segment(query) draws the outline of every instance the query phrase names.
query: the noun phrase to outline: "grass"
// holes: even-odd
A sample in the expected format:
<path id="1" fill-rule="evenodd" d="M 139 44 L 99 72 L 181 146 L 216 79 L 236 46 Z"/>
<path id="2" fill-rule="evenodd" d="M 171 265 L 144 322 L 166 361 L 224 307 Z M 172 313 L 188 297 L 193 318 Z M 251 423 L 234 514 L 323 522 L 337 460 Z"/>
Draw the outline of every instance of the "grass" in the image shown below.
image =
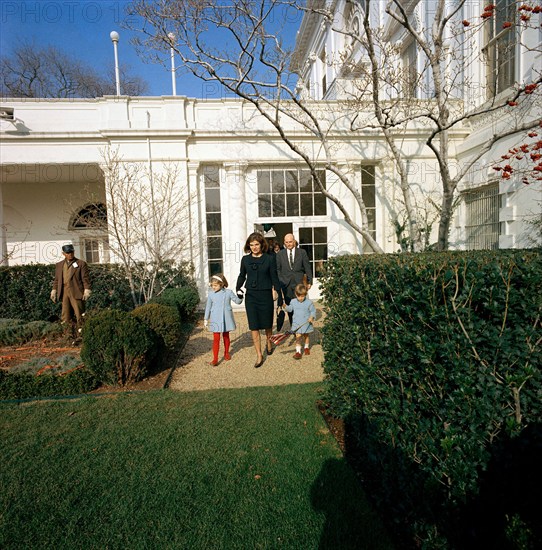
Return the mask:
<path id="1" fill-rule="evenodd" d="M 299 549 L 385 549 L 393 547 L 316 408 L 318 384 L 299 385 L 186 393 L 163 391 L 67 401 L 41 401 L 17 405 L 1 405 L 2 465 L 0 472 L 0 547 L 4 549 L 26 548 L 85 549 L 267 549 L 276 548 Z"/>

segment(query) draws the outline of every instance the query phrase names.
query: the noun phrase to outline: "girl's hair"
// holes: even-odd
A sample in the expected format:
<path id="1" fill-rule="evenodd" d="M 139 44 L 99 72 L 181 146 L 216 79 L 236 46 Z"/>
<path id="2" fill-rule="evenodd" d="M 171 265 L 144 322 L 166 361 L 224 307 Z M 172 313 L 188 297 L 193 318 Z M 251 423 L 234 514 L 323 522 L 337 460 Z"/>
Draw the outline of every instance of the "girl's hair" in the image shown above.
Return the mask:
<path id="1" fill-rule="evenodd" d="M 211 276 L 209 284 L 212 284 L 213 282 L 217 282 L 223 287 L 227 288 L 228 286 L 228 282 L 224 275 L 222 273 L 218 273 Z"/>
<path id="2" fill-rule="evenodd" d="M 250 246 L 251 241 L 258 241 L 260 244 L 262 253 L 266 253 L 268 250 L 268 245 L 266 240 L 259 232 L 255 232 L 250 234 L 246 241 L 244 248 L 244 252 L 247 253 L 251 252 Z"/>
<path id="3" fill-rule="evenodd" d="M 302 283 L 300 283 L 296 285 L 295 290 L 295 294 L 298 295 L 306 296 L 308 292 L 306 286 Z"/>

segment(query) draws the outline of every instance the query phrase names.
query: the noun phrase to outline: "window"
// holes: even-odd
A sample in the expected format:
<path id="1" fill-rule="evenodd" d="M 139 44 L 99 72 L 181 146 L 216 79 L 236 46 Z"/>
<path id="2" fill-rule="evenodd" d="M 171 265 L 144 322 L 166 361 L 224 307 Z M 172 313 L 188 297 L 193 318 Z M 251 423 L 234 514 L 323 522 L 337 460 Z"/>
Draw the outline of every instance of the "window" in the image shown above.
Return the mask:
<path id="1" fill-rule="evenodd" d="M 207 239 L 208 265 L 208 273 L 209 277 L 217 273 L 223 272 L 223 253 L 222 238 L 221 215 L 220 184 L 220 171 L 218 167 L 204 167 L 203 172 L 205 199 Z"/>
<path id="2" fill-rule="evenodd" d="M 485 27 L 485 45 L 483 49 L 486 62 L 486 81 L 488 97 L 492 97 L 513 85 L 515 81 L 515 61 L 516 37 L 513 25 L 503 28 L 504 22 L 513 22 L 516 16 L 515 12 L 516 4 L 514 0 L 495 0 L 496 9 L 493 17 L 486 18 Z"/>
<path id="3" fill-rule="evenodd" d="M 82 240 L 82 250 L 84 251 L 85 261 L 88 263 L 107 263 L 109 260 L 109 248 L 107 240 L 97 239 L 86 239 L 86 238 Z"/>
<path id="4" fill-rule="evenodd" d="M 463 193 L 463 197 L 466 207 L 466 246 L 468 250 L 481 249 L 498 249 L 500 229 L 499 218 L 499 209 L 500 201 L 498 191 L 498 182 L 485 187 L 467 191 Z"/>
<path id="5" fill-rule="evenodd" d="M 327 215 L 326 197 L 318 189 L 318 185 L 313 179 L 309 170 L 292 169 L 266 169 L 257 171 L 258 197 L 258 208 L 260 217 L 273 217 L 310 216 Z M 319 171 L 318 176 L 325 189 L 325 171 Z"/>
<path id="6" fill-rule="evenodd" d="M 321 276 L 325 263 L 328 258 L 327 233 L 327 227 L 308 227 L 308 228 L 299 228 L 299 246 L 307 252 L 312 269 L 312 276 L 317 278 Z"/>
<path id="7" fill-rule="evenodd" d="M 368 228 L 372 238 L 376 240 L 376 198 L 375 175 L 375 166 L 368 165 L 361 167 L 361 179 L 362 199 L 365 205 L 368 219 Z M 372 248 L 364 242 L 363 247 L 363 253 L 372 253 Z"/>
<path id="8" fill-rule="evenodd" d="M 81 208 L 73 215 L 69 225 L 70 230 L 81 232 L 81 247 L 85 260 L 89 263 L 105 263 L 109 262 L 109 247 L 107 229 L 107 209 L 104 203 L 97 202 L 89 204 Z"/>
<path id="9" fill-rule="evenodd" d="M 408 98 L 415 98 L 416 96 L 417 81 L 418 77 L 417 64 L 417 54 L 416 43 L 413 39 L 408 46 L 403 50 L 401 59 L 403 71 L 403 79 L 402 83 L 403 97 Z"/>

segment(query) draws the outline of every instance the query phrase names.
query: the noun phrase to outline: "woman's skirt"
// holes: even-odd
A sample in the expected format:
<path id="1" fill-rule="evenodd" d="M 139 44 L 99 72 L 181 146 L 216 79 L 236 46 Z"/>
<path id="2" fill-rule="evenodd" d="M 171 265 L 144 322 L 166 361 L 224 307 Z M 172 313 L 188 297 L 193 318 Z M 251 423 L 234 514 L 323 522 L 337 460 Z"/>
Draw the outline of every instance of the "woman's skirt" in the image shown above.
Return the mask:
<path id="1" fill-rule="evenodd" d="M 274 309 L 274 304 L 272 291 L 270 288 L 266 290 L 248 290 L 246 294 L 245 307 L 248 320 L 249 328 L 251 330 L 271 329 L 273 325 Z"/>

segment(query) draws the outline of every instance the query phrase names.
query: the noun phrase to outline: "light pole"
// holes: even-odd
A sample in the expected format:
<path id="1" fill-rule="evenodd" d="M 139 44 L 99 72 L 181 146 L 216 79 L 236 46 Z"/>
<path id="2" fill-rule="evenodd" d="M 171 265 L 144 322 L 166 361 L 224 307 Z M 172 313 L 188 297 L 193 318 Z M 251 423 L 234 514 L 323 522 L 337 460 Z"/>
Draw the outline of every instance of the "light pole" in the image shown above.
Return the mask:
<path id="1" fill-rule="evenodd" d="M 117 96 L 120 96 L 120 82 L 119 71 L 118 54 L 117 45 L 118 47 L 119 35 L 117 31 L 113 31 L 110 33 L 110 37 L 113 43 L 114 47 L 115 67 L 116 89 Z"/>
<path id="2" fill-rule="evenodd" d="M 176 89 L 176 75 L 175 71 L 174 50 L 175 34 L 171 32 L 167 35 L 170 41 L 170 48 L 171 66 L 172 82 L 172 86 L 173 96 L 177 96 Z"/>

